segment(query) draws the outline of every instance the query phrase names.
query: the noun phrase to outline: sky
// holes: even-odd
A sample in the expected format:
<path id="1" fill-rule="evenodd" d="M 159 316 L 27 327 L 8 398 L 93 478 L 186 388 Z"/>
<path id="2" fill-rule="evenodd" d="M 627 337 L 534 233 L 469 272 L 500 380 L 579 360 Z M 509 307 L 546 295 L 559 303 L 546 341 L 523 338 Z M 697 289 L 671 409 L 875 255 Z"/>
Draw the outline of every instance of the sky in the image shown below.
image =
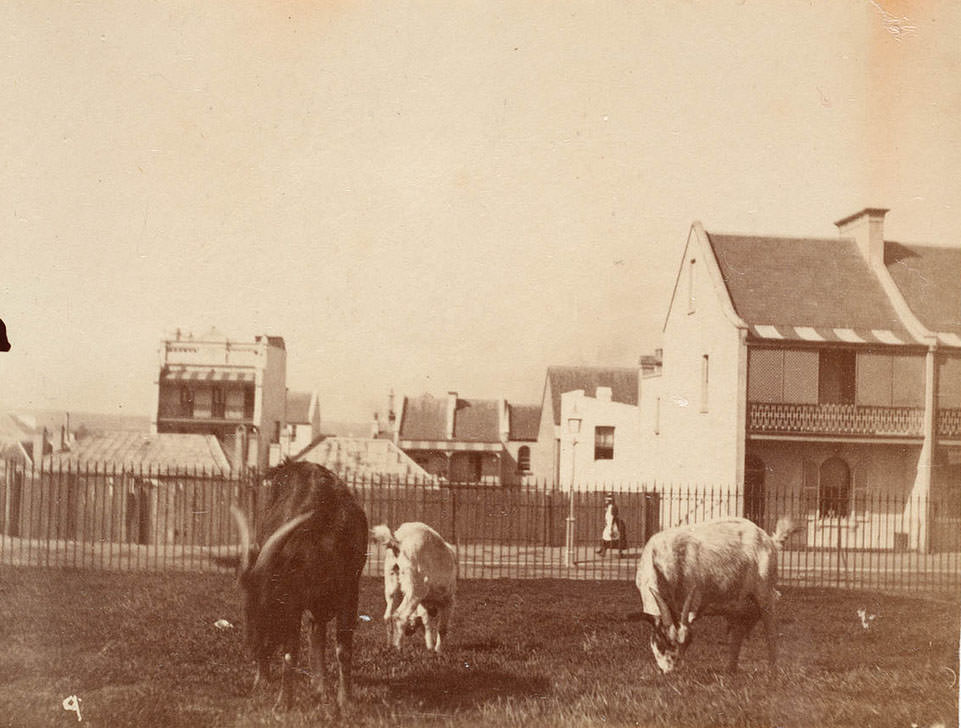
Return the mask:
<path id="1" fill-rule="evenodd" d="M 516 403 L 540 403 L 546 366 L 557 364 L 631 366 L 656 348 L 687 231 L 696 219 L 710 231 L 836 237 L 834 221 L 866 207 L 887 207 L 886 238 L 911 243 L 961 245 L 961 4 L 949 2 L 765 1 L 548 2 L 517 0 L 354 2 L 30 1 L 0 3 L 0 99 L 0 314 L 14 348 L 0 357 L 0 406 L 150 415 L 161 337 L 177 328 L 200 333 L 212 327 L 239 341 L 264 333 L 285 337 L 289 388 L 318 391 L 323 418 L 364 422 L 386 407 L 387 393 L 506 397 Z"/>

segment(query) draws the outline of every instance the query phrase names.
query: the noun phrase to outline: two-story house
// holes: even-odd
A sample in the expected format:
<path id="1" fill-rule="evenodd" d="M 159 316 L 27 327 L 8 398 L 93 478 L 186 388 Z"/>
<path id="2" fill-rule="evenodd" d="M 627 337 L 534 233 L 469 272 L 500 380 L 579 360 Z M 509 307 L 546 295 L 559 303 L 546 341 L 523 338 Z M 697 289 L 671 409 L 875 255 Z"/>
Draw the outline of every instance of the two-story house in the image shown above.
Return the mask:
<path id="1" fill-rule="evenodd" d="M 161 341 L 151 431 L 155 433 L 191 433 L 215 435 L 232 454 L 235 467 L 239 464 L 263 468 L 279 459 L 281 438 L 286 426 L 286 351 L 283 338 L 275 336 L 256 336 L 253 341 L 233 341 L 213 329 L 199 337 L 177 331 L 173 336 Z"/>
<path id="2" fill-rule="evenodd" d="M 805 519 L 808 544 L 872 548 L 933 548 L 944 540 L 944 523 L 957 523 L 958 509 L 961 388 L 961 249 L 902 245 L 883 240 L 883 209 L 867 209 L 837 222 L 839 238 L 818 239 L 710 233 L 696 222 L 689 232 L 663 330 L 663 370 L 643 394 L 655 453 L 655 477 L 667 481 L 717 485 L 733 489 L 719 506 L 767 522 L 789 508 Z"/>
<path id="3" fill-rule="evenodd" d="M 404 398 L 396 435 L 396 444 L 421 467 L 431 475 L 453 482 L 482 483 L 507 485 L 527 482 L 531 472 L 531 447 L 536 443 L 538 415 L 536 406 L 511 404 L 505 399 L 463 399 L 455 392 L 449 392 L 446 397 L 435 397 L 429 394 Z"/>

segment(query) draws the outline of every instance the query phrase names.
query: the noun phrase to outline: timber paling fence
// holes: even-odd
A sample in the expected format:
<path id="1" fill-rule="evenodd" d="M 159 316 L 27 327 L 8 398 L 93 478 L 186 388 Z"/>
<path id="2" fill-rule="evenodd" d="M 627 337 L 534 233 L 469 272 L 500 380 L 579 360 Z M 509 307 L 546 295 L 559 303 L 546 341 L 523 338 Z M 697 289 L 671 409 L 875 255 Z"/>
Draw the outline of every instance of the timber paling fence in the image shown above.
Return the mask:
<path id="1" fill-rule="evenodd" d="M 796 527 L 780 556 L 780 583 L 784 585 L 957 594 L 961 588 L 961 503 L 887 493 L 771 491 L 746 502 L 736 487 L 659 484 L 646 487 L 604 486 L 571 492 L 545 485 L 513 486 L 358 479 L 347 482 L 373 524 L 385 523 L 392 527 L 413 520 L 429 523 L 457 548 L 461 578 L 551 578 L 632 580 L 641 549 L 651 534 L 668 527 L 732 515 L 748 517 L 772 533 L 780 516 L 791 515 Z M 0 565 L 133 570 L 215 570 L 214 558 L 238 554 L 239 536 L 229 508 L 236 503 L 256 521 L 265 501 L 262 479 L 252 472 L 240 477 L 176 468 L 133 469 L 98 465 L 30 469 L 14 462 L 0 461 Z M 606 493 L 614 493 L 627 548 L 596 554 L 602 539 Z M 365 574 L 382 576 L 383 550 L 371 543 Z"/>

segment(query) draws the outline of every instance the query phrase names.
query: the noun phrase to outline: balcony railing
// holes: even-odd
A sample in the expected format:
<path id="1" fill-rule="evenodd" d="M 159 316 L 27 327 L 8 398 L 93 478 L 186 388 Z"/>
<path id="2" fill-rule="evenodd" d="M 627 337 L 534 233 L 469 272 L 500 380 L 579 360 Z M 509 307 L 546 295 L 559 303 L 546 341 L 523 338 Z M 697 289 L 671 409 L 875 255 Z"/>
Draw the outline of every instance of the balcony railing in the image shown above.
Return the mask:
<path id="1" fill-rule="evenodd" d="M 937 433 L 939 437 L 950 438 L 956 439 L 961 437 L 961 408 L 942 408 L 938 410 Z"/>
<path id="2" fill-rule="evenodd" d="M 845 436 L 892 436 L 923 437 L 923 409 L 912 407 L 895 407 L 865 406 L 849 404 L 808 404 L 748 402 L 748 428 L 750 433 L 793 434 L 821 434 Z"/>

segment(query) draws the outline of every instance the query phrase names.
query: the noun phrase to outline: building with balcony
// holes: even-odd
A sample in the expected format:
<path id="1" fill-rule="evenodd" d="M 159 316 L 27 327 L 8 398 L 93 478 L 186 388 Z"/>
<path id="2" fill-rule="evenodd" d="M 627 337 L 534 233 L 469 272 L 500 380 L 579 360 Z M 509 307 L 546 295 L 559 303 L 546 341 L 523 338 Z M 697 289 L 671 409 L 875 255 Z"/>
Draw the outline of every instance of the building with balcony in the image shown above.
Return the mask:
<path id="1" fill-rule="evenodd" d="M 178 331 L 161 342 L 151 432 L 158 433 L 207 434 L 216 436 L 230 454 L 234 468 L 243 465 L 263 468 L 279 459 L 282 436 L 286 428 L 286 351 L 283 337 L 256 335 L 252 341 L 234 341 L 214 330 L 198 337 Z"/>
<path id="2" fill-rule="evenodd" d="M 653 440 L 652 476 L 664 481 L 709 484 L 732 483 L 726 507 L 770 526 L 777 510 L 793 510 L 807 523 L 803 535 L 809 545 L 830 544 L 868 548 L 957 548 L 961 510 L 961 249 L 900 244 L 883 239 L 884 209 L 866 209 L 837 222 L 838 239 L 817 239 L 711 233 L 695 222 L 687 238 L 663 330 L 663 361 L 660 375 L 645 381 L 641 408 L 646 414 L 644 436 Z M 774 504 L 769 496 L 776 492 L 791 496 Z"/>
<path id="3" fill-rule="evenodd" d="M 435 397 L 429 394 L 404 398 L 396 435 L 396 445 L 431 476 L 452 482 L 506 485 L 524 483 L 531 477 L 531 448 L 537 440 L 538 407 L 531 405 L 514 405 L 503 399 L 467 399 L 459 397 L 456 392 L 449 392 L 446 397 Z"/>

